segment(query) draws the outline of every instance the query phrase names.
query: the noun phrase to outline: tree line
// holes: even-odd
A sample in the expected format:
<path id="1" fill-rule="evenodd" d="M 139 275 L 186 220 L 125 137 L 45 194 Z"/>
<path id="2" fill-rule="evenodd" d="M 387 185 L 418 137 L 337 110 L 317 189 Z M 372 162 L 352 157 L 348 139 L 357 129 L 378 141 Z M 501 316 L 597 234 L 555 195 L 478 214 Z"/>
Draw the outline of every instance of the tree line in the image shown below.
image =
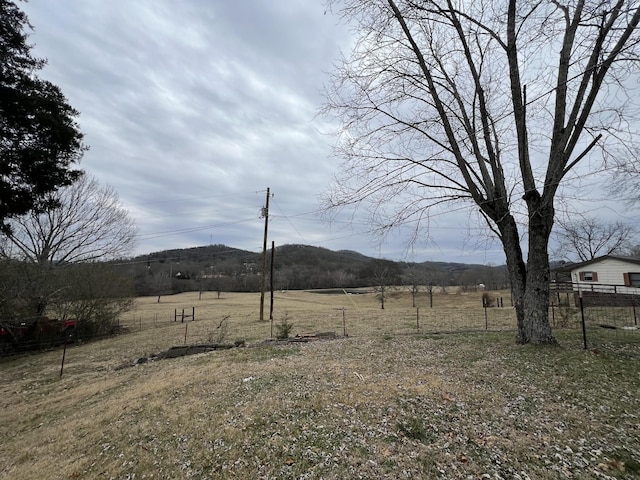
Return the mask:
<path id="1" fill-rule="evenodd" d="M 275 265 L 271 268 L 271 251 L 268 252 L 268 285 L 271 285 L 271 273 L 273 269 L 273 288 L 279 290 L 379 287 L 382 282 L 388 285 L 444 286 L 457 285 L 467 289 L 474 289 L 480 284 L 491 289 L 508 289 L 508 280 L 504 266 L 475 265 L 441 262 L 399 262 L 368 257 L 352 251 L 334 251 L 324 248 L 305 245 L 283 245 L 276 248 L 273 256 Z M 171 250 L 136 257 L 126 262 L 115 262 L 123 275 L 128 276 L 132 281 L 137 295 L 163 295 L 188 291 L 221 291 L 256 292 L 260 290 L 261 270 L 261 254 L 233 248 L 223 245 L 213 245 L 187 249 Z"/>

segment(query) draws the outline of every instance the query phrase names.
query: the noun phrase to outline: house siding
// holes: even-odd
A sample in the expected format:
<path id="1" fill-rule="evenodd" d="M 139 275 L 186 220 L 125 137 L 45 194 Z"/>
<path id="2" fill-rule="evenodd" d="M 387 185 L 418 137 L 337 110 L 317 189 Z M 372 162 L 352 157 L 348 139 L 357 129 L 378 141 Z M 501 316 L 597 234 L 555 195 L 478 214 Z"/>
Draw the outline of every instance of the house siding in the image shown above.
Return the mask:
<path id="1" fill-rule="evenodd" d="M 603 258 L 603 259 L 571 270 L 571 277 L 575 289 L 579 288 L 585 290 L 613 292 L 613 285 L 617 293 L 623 293 L 638 294 L 640 289 L 636 287 L 625 287 L 625 274 L 631 272 L 640 272 L 640 265 L 613 258 Z M 592 281 L 586 281 L 582 280 L 584 272 L 593 272 L 597 274 L 596 280 Z M 601 288 L 596 287 L 601 286 Z"/>

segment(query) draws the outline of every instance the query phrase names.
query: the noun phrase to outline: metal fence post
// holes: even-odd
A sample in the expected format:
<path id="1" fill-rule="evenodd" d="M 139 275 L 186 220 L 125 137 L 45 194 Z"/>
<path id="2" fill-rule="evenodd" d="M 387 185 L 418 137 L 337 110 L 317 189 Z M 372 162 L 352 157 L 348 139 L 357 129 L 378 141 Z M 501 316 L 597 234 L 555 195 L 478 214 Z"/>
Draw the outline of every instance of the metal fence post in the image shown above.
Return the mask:
<path id="1" fill-rule="evenodd" d="M 579 290 L 579 302 L 581 314 L 581 319 L 583 335 L 583 341 L 585 351 L 588 348 L 587 343 L 586 325 L 585 323 L 584 308 L 582 292 L 583 291 Z"/>

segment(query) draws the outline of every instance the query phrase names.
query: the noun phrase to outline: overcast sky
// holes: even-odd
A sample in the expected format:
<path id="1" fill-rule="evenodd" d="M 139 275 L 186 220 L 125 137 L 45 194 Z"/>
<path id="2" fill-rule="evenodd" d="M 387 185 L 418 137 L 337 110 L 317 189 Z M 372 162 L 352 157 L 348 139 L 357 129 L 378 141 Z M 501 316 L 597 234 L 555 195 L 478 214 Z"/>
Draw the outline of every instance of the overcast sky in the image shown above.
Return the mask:
<path id="1" fill-rule="evenodd" d="M 322 104 L 322 87 L 341 51 L 349 52 L 351 41 L 348 28 L 322 6 L 322 0 L 179 0 L 34 0 L 21 4 L 35 29 L 30 41 L 35 44 L 34 55 L 49 59 L 40 76 L 60 86 L 70 103 L 81 112 L 79 122 L 89 148 L 80 167 L 117 190 L 122 203 L 136 222 L 139 236 L 135 254 L 216 243 L 258 252 L 262 249 L 264 221 L 259 218 L 268 186 L 271 190 L 269 240 L 279 245 L 295 243 L 358 251 L 369 256 L 416 261 L 434 260 L 473 263 L 503 263 L 504 256 L 496 243 L 487 246 L 468 230 L 468 214 L 464 212 L 432 221 L 429 241 L 419 243 L 407 251 L 405 231 L 383 241 L 366 235 L 367 224 L 323 224 L 317 215 L 320 194 L 327 190 L 340 162 L 331 156 L 332 126 L 316 114 Z"/>

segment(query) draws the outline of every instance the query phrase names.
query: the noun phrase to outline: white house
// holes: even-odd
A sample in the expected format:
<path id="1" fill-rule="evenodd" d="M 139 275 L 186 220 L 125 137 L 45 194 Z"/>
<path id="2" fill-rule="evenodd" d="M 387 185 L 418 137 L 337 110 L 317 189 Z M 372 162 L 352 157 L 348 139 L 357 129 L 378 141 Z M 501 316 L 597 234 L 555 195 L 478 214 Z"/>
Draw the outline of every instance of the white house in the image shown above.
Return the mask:
<path id="1" fill-rule="evenodd" d="M 569 270 L 574 290 L 640 295 L 640 257 L 627 257 L 611 255 L 606 255 L 592 260 L 567 266 L 562 270 Z"/>

